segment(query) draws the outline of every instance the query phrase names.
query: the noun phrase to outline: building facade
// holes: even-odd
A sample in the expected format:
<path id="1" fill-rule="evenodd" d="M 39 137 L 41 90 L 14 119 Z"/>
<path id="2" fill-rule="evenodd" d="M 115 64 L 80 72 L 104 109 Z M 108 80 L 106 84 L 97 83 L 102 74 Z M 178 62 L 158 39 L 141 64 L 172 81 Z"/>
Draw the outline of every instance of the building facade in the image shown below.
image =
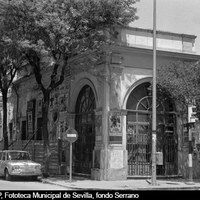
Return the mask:
<path id="1" fill-rule="evenodd" d="M 3 113 L 2 100 L 2 96 L 0 93 L 0 141 L 4 140 L 3 139 L 3 129 L 2 124 L 3 126 L 3 119 L 2 121 L 3 117 Z"/>
<path id="2" fill-rule="evenodd" d="M 115 30 L 118 34 L 114 44 L 105 49 L 104 62 L 98 64 L 97 67 L 82 71 L 80 69 L 70 75 L 66 74 L 65 82 L 51 93 L 51 102 L 49 110 L 49 126 L 50 140 L 62 140 L 62 136 L 69 126 L 75 128 L 78 133 L 78 139 L 73 145 L 73 173 L 88 175 L 92 178 L 98 180 L 124 180 L 130 177 L 146 177 L 151 175 L 151 114 L 152 100 L 150 86 L 152 80 L 153 60 L 152 44 L 153 44 L 152 30 L 126 27 L 116 27 Z M 165 101 L 157 101 L 157 151 L 160 155 L 161 161 L 157 166 L 157 175 L 162 176 L 187 176 L 187 157 L 188 146 L 184 144 L 184 134 L 183 118 L 179 111 L 178 105 L 170 98 L 166 98 Z M 12 123 L 16 123 L 19 130 L 16 136 L 18 140 L 26 140 L 31 138 L 35 131 L 34 140 L 42 140 L 41 125 L 42 112 L 41 108 L 42 98 L 42 93 L 37 89 L 34 77 L 25 77 L 17 81 L 18 87 L 17 95 L 14 91 L 10 102 L 14 105 Z M 175 61 L 196 61 L 200 58 L 195 51 L 195 36 L 158 31 L 157 34 L 157 68 Z M 64 161 L 67 162 L 67 158 L 63 152 Z"/>

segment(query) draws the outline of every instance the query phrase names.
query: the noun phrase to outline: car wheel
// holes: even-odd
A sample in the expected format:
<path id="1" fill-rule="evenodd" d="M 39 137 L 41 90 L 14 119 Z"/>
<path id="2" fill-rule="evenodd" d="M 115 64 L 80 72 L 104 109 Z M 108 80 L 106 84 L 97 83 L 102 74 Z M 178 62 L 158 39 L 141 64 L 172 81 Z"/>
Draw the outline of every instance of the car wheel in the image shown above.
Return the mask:
<path id="1" fill-rule="evenodd" d="M 12 178 L 7 169 L 5 169 L 5 177 L 4 175 L 5 179 L 5 180 L 10 181 L 12 180 Z"/>

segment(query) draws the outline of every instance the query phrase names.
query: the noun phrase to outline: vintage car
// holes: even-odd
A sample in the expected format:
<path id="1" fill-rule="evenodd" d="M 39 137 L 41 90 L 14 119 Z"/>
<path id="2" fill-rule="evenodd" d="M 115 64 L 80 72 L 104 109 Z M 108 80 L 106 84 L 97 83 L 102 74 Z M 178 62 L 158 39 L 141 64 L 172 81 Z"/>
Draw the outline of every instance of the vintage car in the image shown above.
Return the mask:
<path id="1" fill-rule="evenodd" d="M 41 166 L 42 165 L 31 160 L 29 152 L 25 151 L 15 150 L 2 150 L 4 151 L 0 151 L 0 176 L 5 176 L 3 177 L 7 180 L 12 180 L 12 177 L 17 176 L 31 177 L 32 179 L 37 180 L 38 176 L 42 175 Z"/>

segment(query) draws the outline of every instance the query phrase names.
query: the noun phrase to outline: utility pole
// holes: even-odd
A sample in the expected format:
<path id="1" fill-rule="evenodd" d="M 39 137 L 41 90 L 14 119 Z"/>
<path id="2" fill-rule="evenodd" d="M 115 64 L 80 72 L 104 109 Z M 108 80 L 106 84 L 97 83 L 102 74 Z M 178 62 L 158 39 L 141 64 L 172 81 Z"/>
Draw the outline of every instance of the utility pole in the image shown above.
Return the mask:
<path id="1" fill-rule="evenodd" d="M 152 185 L 156 185 L 156 97 L 157 99 L 156 94 L 156 0 L 154 0 L 153 3 L 153 86 L 152 93 L 153 91 L 152 100 L 152 176 L 151 181 Z"/>

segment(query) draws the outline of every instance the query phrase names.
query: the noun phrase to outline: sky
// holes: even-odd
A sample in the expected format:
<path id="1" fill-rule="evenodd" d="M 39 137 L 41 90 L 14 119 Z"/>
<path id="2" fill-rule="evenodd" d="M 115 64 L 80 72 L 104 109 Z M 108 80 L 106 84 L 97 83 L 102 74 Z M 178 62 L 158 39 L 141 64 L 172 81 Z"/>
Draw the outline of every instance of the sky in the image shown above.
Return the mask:
<path id="1" fill-rule="evenodd" d="M 156 30 L 171 32 L 183 34 L 188 34 L 197 36 L 195 48 L 197 53 L 200 54 L 200 0 L 156 0 Z M 153 29 L 153 0 L 140 0 L 140 2 L 137 2 L 135 5 L 139 19 L 134 22 L 130 26 L 141 28 Z"/>

